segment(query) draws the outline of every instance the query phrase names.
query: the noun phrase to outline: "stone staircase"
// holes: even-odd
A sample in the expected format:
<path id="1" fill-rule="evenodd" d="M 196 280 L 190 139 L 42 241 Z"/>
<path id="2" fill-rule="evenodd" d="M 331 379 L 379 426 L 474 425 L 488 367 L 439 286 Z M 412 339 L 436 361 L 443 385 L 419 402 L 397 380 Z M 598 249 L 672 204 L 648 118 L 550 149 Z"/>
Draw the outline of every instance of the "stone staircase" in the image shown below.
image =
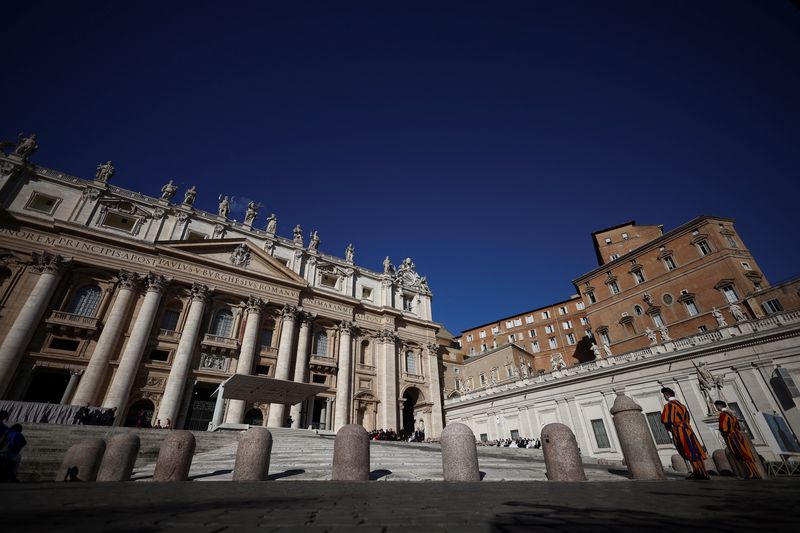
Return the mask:
<path id="1" fill-rule="evenodd" d="M 26 424 L 24 431 L 29 444 L 23 451 L 23 461 L 19 476 L 22 481 L 52 481 L 67 448 L 80 440 L 93 437 L 108 438 L 115 433 L 134 431 L 141 437 L 141 447 L 132 478 L 135 481 L 145 482 L 151 480 L 160 444 L 171 430 L 162 430 L 40 424 Z M 273 446 L 270 464 L 270 480 L 330 480 L 334 435 L 319 435 L 313 431 L 282 428 L 269 428 L 273 436 Z M 438 444 L 371 441 L 370 447 L 371 479 L 383 481 L 433 481 L 442 480 L 441 450 Z M 479 463 L 485 481 L 511 481 L 546 480 L 542 450 L 478 447 Z M 231 480 L 239 434 L 238 432 L 194 432 L 197 445 L 190 472 L 190 479 L 200 481 Z M 584 462 L 588 480 L 625 480 L 625 468 L 617 465 L 602 465 L 587 457 Z"/>

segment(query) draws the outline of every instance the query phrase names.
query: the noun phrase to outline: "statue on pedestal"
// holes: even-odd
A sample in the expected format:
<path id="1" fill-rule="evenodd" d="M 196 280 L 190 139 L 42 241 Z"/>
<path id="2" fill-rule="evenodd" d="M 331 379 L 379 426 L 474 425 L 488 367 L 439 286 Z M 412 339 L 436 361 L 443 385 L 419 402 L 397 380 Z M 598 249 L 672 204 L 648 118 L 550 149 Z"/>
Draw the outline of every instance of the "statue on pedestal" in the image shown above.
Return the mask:
<path id="1" fill-rule="evenodd" d="M 168 183 L 163 186 L 161 190 L 161 199 L 169 201 L 176 194 L 178 187 L 174 185 L 173 180 L 169 180 Z"/>
<path id="2" fill-rule="evenodd" d="M 717 307 L 713 307 L 712 310 L 712 315 L 715 319 L 717 321 L 718 327 L 718 328 L 722 328 L 727 326 L 728 325 L 724 317 L 720 311 L 715 308 Z"/>
<path id="3" fill-rule="evenodd" d="M 220 195 L 218 199 L 219 200 L 218 211 L 219 216 L 227 218 L 229 214 L 230 210 L 230 199 L 228 196 L 224 196 Z"/>
<path id="4" fill-rule="evenodd" d="M 245 215 L 244 224 L 251 227 L 258 213 L 258 205 L 254 201 L 250 201 L 247 206 Z"/>
<path id="5" fill-rule="evenodd" d="M 277 229 L 277 219 L 274 213 L 271 213 L 267 220 L 266 230 L 268 233 L 275 234 L 275 233 Z"/>
<path id="6" fill-rule="evenodd" d="M 302 230 L 300 224 L 297 224 L 293 230 L 293 241 L 297 244 L 301 246 L 303 245 L 303 237 Z"/>
<path id="7" fill-rule="evenodd" d="M 650 341 L 650 346 L 655 346 L 658 342 L 656 333 L 648 327 L 647 327 L 645 331 L 645 332 L 647 336 Z"/>
<path id="8" fill-rule="evenodd" d="M 18 133 L 18 143 L 14 150 L 14 154 L 19 156 L 24 159 L 26 159 L 38 149 L 37 135 L 32 133 L 29 137 L 25 137 L 23 133 Z"/>
<path id="9" fill-rule="evenodd" d="M 383 273 L 386 274 L 391 274 L 394 269 L 394 268 L 388 255 L 386 257 L 383 262 Z"/>
<path id="10" fill-rule="evenodd" d="M 723 400 L 721 393 L 721 389 L 723 385 L 722 380 L 714 377 L 707 368 L 705 362 L 702 362 L 698 365 L 694 365 L 696 369 L 698 378 L 698 383 L 705 400 L 709 416 L 715 412 L 714 401 L 719 400 Z M 711 390 L 715 390 L 717 398 L 713 398 Z"/>
<path id="11" fill-rule="evenodd" d="M 183 203 L 190 206 L 194 204 L 196 197 L 197 192 L 196 190 L 196 186 L 192 185 L 191 187 L 186 190 Z"/>
<path id="12" fill-rule="evenodd" d="M 729 311 L 730 311 L 735 321 L 737 322 L 747 321 L 748 319 L 747 315 L 743 312 L 740 306 L 736 304 L 731 304 L 729 307 Z"/>
<path id="13" fill-rule="evenodd" d="M 557 353 L 552 355 L 551 356 L 551 367 L 552 371 L 557 371 L 563 368 L 566 368 L 566 364 L 561 353 Z"/>
<path id="14" fill-rule="evenodd" d="M 107 183 L 114 174 L 115 168 L 110 160 L 103 164 L 98 165 L 96 173 L 95 180 L 100 182 Z"/>
<path id="15" fill-rule="evenodd" d="M 669 334 L 667 327 L 663 325 L 658 328 L 662 338 L 662 342 L 667 342 L 672 340 Z"/>
<path id="16" fill-rule="evenodd" d="M 613 357 L 613 354 L 611 350 L 609 345 L 605 343 L 604 342 L 602 346 L 604 351 L 607 358 L 609 357 Z"/>
<path id="17" fill-rule="evenodd" d="M 354 262 L 353 261 L 354 255 L 354 248 L 352 243 L 349 243 L 345 251 L 345 260 L 350 263 Z"/>
<path id="18" fill-rule="evenodd" d="M 320 241 L 319 237 L 316 230 L 315 230 L 310 233 L 310 241 L 308 249 L 312 251 L 316 251 L 318 248 Z"/>
<path id="19" fill-rule="evenodd" d="M 598 360 L 603 358 L 601 349 L 597 344 L 593 342 L 590 347 L 596 359 Z"/>

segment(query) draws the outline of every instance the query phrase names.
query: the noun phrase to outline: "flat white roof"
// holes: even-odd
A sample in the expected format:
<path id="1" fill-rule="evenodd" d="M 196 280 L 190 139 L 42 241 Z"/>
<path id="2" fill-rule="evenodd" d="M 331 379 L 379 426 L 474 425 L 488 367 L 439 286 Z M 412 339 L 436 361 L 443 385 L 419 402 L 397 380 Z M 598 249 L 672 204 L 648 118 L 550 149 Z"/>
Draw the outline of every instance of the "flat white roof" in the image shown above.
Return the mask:
<path id="1" fill-rule="evenodd" d="M 223 391 L 223 398 L 243 400 L 250 402 L 258 402 L 291 405 L 298 404 L 315 395 L 328 390 L 328 386 L 317 384 L 303 383 L 260 376 L 234 374 L 219 386 Z M 216 396 L 220 390 L 218 389 L 211 396 Z"/>

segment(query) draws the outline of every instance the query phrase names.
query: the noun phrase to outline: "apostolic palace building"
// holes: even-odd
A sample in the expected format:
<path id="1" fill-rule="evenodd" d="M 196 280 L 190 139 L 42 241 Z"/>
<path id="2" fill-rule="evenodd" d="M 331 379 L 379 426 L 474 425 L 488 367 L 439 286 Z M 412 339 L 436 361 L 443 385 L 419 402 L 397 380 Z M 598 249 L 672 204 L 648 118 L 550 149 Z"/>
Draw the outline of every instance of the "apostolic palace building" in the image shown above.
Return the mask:
<path id="1" fill-rule="evenodd" d="M 0 153 L 0 340 L 0 399 L 117 408 L 117 424 L 135 425 L 137 417 L 178 428 L 207 429 L 216 404 L 210 396 L 222 381 L 234 374 L 250 374 L 328 386 L 328 391 L 295 406 L 246 404 L 241 400 L 227 400 L 224 422 L 285 426 L 336 429 L 348 423 L 362 423 L 367 429 L 424 430 L 429 437 L 437 437 L 443 426 L 438 325 L 431 320 L 431 291 L 409 258 L 394 266 L 387 257 L 379 271 L 355 265 L 352 244 L 340 258 L 321 253 L 318 232 L 304 233 L 299 224 L 291 230 L 292 238 L 280 237 L 274 213 L 257 225 L 259 206 L 252 201 L 238 223 L 232 218 L 230 197 L 220 196 L 217 214 L 195 209 L 196 187 L 180 190 L 170 180 L 156 198 L 116 186 L 111 162 L 99 166 L 94 179 L 84 179 L 36 165 L 29 159 L 38 147 L 35 136 L 22 138 L 10 154 Z"/>

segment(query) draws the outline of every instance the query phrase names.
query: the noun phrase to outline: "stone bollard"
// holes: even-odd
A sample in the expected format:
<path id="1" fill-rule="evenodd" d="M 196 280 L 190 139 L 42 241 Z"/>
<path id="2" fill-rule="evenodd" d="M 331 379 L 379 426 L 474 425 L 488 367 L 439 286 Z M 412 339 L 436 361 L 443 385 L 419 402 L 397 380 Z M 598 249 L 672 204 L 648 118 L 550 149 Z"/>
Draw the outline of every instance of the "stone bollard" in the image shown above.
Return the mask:
<path id="1" fill-rule="evenodd" d="M 610 411 L 613 417 L 613 421 L 626 463 L 632 479 L 665 479 L 663 467 L 645 417 L 642 413 L 642 408 L 631 399 L 623 394 L 618 394 Z"/>
<path id="2" fill-rule="evenodd" d="M 703 463 L 705 468 L 709 475 L 719 475 L 715 462 L 711 456 L 707 456 Z"/>
<path id="3" fill-rule="evenodd" d="M 129 432 L 127 433 L 118 433 L 112 436 L 109 442 L 101 463 L 97 478 L 97 482 L 128 481 L 130 479 L 137 457 L 140 446 L 140 439 L 135 433 Z"/>
<path id="4" fill-rule="evenodd" d="M 271 433 L 266 427 L 253 427 L 241 434 L 237 450 L 232 481 L 267 481 L 272 446 L 273 442 Z"/>
<path id="5" fill-rule="evenodd" d="M 542 447 L 546 466 L 546 475 L 549 481 L 587 481 L 575 436 L 568 426 L 558 423 L 552 423 L 545 425 L 541 432 Z"/>
<path id="6" fill-rule="evenodd" d="M 370 460 L 369 437 L 363 426 L 355 424 L 348 424 L 339 429 L 335 437 L 332 473 L 332 480 L 341 481 L 369 481 Z"/>
<path id="7" fill-rule="evenodd" d="M 717 449 L 712 453 L 712 457 L 714 462 L 716 466 L 716 471 L 722 476 L 730 476 L 734 475 L 734 470 L 729 462 L 724 449 Z"/>
<path id="8" fill-rule="evenodd" d="M 195 448 L 195 437 L 190 431 L 182 430 L 177 430 L 170 433 L 161 445 L 153 476 L 153 481 L 160 482 L 187 481 Z"/>
<path id="9" fill-rule="evenodd" d="M 106 448 L 105 440 L 98 438 L 89 438 L 81 441 L 71 446 L 67 451 L 57 474 L 56 481 L 94 481 L 96 480 L 101 461 Z"/>
<path id="10" fill-rule="evenodd" d="M 679 473 L 688 473 L 689 471 L 686 462 L 683 457 L 679 454 L 673 454 L 671 457 L 671 464 L 673 470 Z"/>
<path id="11" fill-rule="evenodd" d="M 444 481 L 480 481 L 480 476 L 475 438 L 473 433 L 466 424 L 454 423 L 446 426 L 442 432 L 440 438 Z"/>

